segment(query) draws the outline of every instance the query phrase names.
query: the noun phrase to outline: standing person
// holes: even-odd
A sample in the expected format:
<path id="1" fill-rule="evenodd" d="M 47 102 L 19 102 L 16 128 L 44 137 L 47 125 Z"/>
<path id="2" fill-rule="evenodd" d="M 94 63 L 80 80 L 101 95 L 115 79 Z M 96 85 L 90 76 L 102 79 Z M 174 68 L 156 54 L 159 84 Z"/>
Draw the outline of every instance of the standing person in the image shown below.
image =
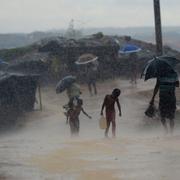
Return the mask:
<path id="1" fill-rule="evenodd" d="M 77 100 L 77 105 L 76 105 L 71 102 L 69 104 L 69 109 L 67 115 L 67 116 L 69 120 L 70 129 L 72 137 L 74 135 L 79 135 L 79 126 L 80 128 L 79 116 L 81 112 L 82 111 L 90 120 L 91 118 L 92 117 L 88 115 L 84 110 L 82 106 L 83 106 L 83 101 L 80 99 Z"/>
<path id="2" fill-rule="evenodd" d="M 138 58 L 137 53 L 130 53 L 129 57 L 130 61 L 130 82 L 133 84 L 137 84 L 137 60 Z"/>
<path id="3" fill-rule="evenodd" d="M 97 93 L 96 83 L 97 69 L 96 65 L 92 64 L 94 63 L 89 63 L 87 66 L 87 81 L 89 92 L 91 96 L 93 95 L 92 88 L 93 86 L 95 96 Z"/>
<path id="4" fill-rule="evenodd" d="M 102 103 L 101 115 L 103 115 L 103 111 L 105 107 L 106 113 L 107 127 L 105 131 L 105 137 L 108 137 L 108 133 L 111 122 L 112 124 L 112 134 L 114 138 L 116 135 L 116 126 L 115 115 L 116 117 L 115 108 L 115 103 L 117 103 L 117 105 L 119 112 L 119 116 L 121 116 L 121 107 L 119 101 L 119 99 L 118 98 L 121 93 L 120 89 L 114 89 L 111 95 L 107 95 L 105 96 L 103 104 Z"/>
<path id="5" fill-rule="evenodd" d="M 150 104 L 154 105 L 154 100 L 156 95 L 158 92 L 159 90 L 159 109 L 161 118 L 161 122 L 164 128 L 166 133 L 168 133 L 168 128 L 167 124 L 166 119 L 169 119 L 170 121 L 170 132 L 173 133 L 174 127 L 174 122 L 176 107 L 176 103 L 175 88 L 178 87 L 179 87 L 179 82 L 177 73 L 173 71 L 173 72 L 168 74 L 167 77 L 161 77 L 157 79 L 156 85 L 154 89 L 153 96 L 150 102 Z"/>

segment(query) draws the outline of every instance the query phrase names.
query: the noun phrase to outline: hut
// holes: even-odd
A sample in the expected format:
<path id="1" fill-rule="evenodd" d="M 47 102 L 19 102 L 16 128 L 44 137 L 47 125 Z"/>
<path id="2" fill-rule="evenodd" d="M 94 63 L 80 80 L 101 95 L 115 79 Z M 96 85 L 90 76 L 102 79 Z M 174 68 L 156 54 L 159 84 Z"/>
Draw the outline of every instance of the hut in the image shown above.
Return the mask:
<path id="1" fill-rule="evenodd" d="M 5 124 L 9 124 L 11 122 L 15 122 L 19 116 L 20 115 L 24 112 L 31 111 L 33 110 L 35 101 L 36 99 L 36 92 L 38 84 L 39 75 L 29 74 L 13 73 L 1 72 L 0 75 L 0 117 L 1 125 Z"/>

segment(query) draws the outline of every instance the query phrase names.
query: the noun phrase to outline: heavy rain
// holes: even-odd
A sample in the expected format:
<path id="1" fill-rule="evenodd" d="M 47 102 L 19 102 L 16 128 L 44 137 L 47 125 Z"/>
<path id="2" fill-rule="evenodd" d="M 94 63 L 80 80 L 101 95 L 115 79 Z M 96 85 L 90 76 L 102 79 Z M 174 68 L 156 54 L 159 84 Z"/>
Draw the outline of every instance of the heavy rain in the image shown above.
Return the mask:
<path id="1" fill-rule="evenodd" d="M 180 25 L 176 19 L 179 14 L 177 7 L 180 3 L 173 0 L 170 9 L 168 1 L 153 0 L 145 3 L 141 0 L 131 2 L 100 0 L 96 2 L 77 0 L 77 4 L 69 0 L 51 1 L 36 0 L 31 2 L 15 0 L 11 3 L 2 0 L 1 16 L 2 20 L 2 27 L 0 37 L 0 180 L 134 180 L 179 180 L 180 174 L 180 98 L 179 81 L 180 63 L 179 30 Z M 174 11 L 175 17 L 170 16 Z"/>

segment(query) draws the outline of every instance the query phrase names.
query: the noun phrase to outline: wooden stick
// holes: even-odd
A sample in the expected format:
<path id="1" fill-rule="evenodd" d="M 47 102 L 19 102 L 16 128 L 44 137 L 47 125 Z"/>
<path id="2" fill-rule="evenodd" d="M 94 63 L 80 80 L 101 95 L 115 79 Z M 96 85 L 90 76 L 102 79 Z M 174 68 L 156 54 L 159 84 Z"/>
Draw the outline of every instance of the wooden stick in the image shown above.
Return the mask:
<path id="1" fill-rule="evenodd" d="M 40 83 L 38 83 L 38 87 L 39 99 L 40 107 L 40 111 L 42 111 L 42 103 L 41 90 Z"/>

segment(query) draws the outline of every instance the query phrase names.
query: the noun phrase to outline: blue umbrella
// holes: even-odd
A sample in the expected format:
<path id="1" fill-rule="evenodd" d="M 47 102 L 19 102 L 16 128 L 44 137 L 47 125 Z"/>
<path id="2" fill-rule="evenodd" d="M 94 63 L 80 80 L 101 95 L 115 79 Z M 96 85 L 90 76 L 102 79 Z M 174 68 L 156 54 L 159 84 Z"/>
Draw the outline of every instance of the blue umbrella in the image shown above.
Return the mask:
<path id="1" fill-rule="evenodd" d="M 126 44 L 128 45 L 124 45 L 121 49 L 120 47 L 119 53 L 122 54 L 128 54 L 138 52 L 142 50 L 141 48 L 135 45 L 130 44 Z"/>
<path id="2" fill-rule="evenodd" d="M 65 77 L 57 83 L 56 88 L 56 93 L 61 93 L 66 89 L 70 87 L 76 80 L 76 77 L 71 75 Z"/>

